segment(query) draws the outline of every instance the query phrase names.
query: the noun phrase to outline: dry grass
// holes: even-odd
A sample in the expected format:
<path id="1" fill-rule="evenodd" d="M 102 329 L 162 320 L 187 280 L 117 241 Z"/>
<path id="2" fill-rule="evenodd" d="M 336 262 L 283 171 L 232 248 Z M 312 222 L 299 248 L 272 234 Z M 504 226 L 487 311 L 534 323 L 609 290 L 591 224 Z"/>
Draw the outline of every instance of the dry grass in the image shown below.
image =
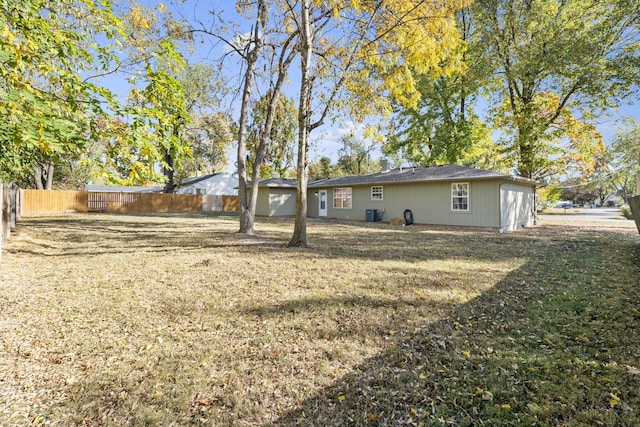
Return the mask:
<path id="1" fill-rule="evenodd" d="M 510 234 L 322 221 L 309 223 L 310 249 L 285 248 L 293 226 L 289 220 L 258 220 L 259 238 L 246 238 L 235 234 L 238 219 L 230 216 L 119 216 L 79 215 L 26 218 L 6 245 L 0 268 L 0 425 L 404 425 L 559 424 L 634 425 L 640 422 L 640 337 L 639 287 L 640 239 L 632 223 L 578 227 L 552 224 Z"/>

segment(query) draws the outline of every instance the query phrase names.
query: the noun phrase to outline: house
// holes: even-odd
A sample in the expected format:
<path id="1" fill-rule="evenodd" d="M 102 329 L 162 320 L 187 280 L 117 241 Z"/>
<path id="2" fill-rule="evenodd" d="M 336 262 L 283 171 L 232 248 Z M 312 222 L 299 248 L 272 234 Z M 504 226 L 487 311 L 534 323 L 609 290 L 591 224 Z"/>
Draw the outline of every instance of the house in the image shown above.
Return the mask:
<path id="1" fill-rule="evenodd" d="M 175 189 L 175 194 L 181 194 L 202 195 L 202 211 L 238 211 L 239 207 L 237 194 L 238 180 L 236 176 L 226 173 L 217 173 L 189 179 L 180 182 Z M 86 185 L 84 190 L 96 193 L 100 192 L 105 193 L 161 193 L 165 190 L 163 186 L 133 187 L 119 186 L 108 186 Z M 104 207 L 102 202 L 97 202 L 96 210 Z M 92 200 L 96 200 L 95 196 Z"/>
<path id="2" fill-rule="evenodd" d="M 224 195 L 231 196 L 237 196 L 238 178 L 234 175 L 227 173 L 216 173 L 202 176 L 181 181 L 175 189 L 175 193 L 182 194 L 196 194 L 222 196 Z"/>
<path id="3" fill-rule="evenodd" d="M 203 195 L 203 211 L 239 211 L 238 196 L 238 180 L 237 176 L 227 173 L 216 173 L 188 179 L 180 182 L 176 188 L 174 193 L 181 194 L 196 194 Z"/>
<path id="4" fill-rule="evenodd" d="M 502 173 L 454 165 L 400 168 L 364 176 L 351 176 L 312 180 L 308 186 L 308 216 L 371 221 L 388 221 L 394 218 L 402 218 L 408 223 L 454 226 L 480 227 L 508 231 L 533 225 L 535 220 L 535 181 Z M 260 183 L 256 215 L 275 216 L 293 215 L 295 211 L 295 195 L 296 189 L 294 180 L 265 180 Z"/>
<path id="5" fill-rule="evenodd" d="M 614 194 L 610 194 L 604 198 L 604 200 L 597 199 L 595 202 L 596 207 L 597 206 L 608 207 L 614 207 L 619 206 L 623 204 L 623 199 L 620 197 Z"/>
<path id="6" fill-rule="evenodd" d="M 296 191 L 297 185 L 296 180 L 283 178 L 272 178 L 261 181 L 260 180 L 256 205 L 256 215 L 261 216 L 291 216 L 295 215 L 296 201 Z"/>

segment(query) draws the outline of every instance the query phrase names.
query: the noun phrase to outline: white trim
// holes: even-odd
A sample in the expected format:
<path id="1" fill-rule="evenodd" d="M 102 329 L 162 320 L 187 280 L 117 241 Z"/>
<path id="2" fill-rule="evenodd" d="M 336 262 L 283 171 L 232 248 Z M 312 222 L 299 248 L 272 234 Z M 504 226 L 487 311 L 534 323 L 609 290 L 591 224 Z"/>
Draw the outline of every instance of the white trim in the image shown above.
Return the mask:
<path id="1" fill-rule="evenodd" d="M 370 187 L 370 191 L 371 201 L 383 201 L 384 199 L 384 186 L 380 185 L 373 185 Z M 374 199 L 374 189 L 379 189 L 379 191 L 375 193 L 375 194 L 380 196 Z"/>
<path id="2" fill-rule="evenodd" d="M 339 187 L 337 188 L 333 188 L 333 209 L 353 209 L 353 193 L 351 187 Z M 341 202 L 342 206 L 336 206 L 336 194 L 339 190 L 342 193 L 340 197 Z M 348 201 L 348 207 L 345 207 L 346 201 Z M 347 189 L 348 191 L 348 196 L 345 195 Z"/>
<path id="3" fill-rule="evenodd" d="M 317 214 L 321 217 L 327 217 L 328 215 L 328 191 L 325 189 L 318 191 L 318 206 L 319 214 Z M 324 209 L 322 208 L 322 204 L 324 200 Z"/>
<path id="4" fill-rule="evenodd" d="M 450 203 L 450 208 L 452 212 L 470 212 L 470 187 L 469 182 L 451 182 Z M 459 203 L 462 203 L 463 200 L 466 199 L 466 209 L 457 208 L 454 204 L 454 200 L 458 199 Z M 459 193 L 461 189 L 464 191 L 464 187 L 457 189 L 457 186 L 466 186 L 466 194 L 454 194 L 454 188 L 456 188 L 458 193 Z"/>

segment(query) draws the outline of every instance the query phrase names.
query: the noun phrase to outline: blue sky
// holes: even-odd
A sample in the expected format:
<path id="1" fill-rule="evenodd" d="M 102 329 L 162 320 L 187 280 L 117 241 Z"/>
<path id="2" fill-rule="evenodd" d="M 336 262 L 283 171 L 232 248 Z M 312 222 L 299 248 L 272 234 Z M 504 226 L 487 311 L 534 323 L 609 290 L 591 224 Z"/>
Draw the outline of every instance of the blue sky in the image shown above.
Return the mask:
<path id="1" fill-rule="evenodd" d="M 361 135 L 363 126 L 352 121 L 349 117 L 329 123 L 312 132 L 312 144 L 310 152 L 311 161 L 317 160 L 322 156 L 328 156 L 336 161 L 338 151 L 341 147 L 340 138 L 345 134 L 351 132 Z M 238 22 L 238 16 L 235 11 L 235 1 L 211 2 L 195 0 L 187 0 L 183 2 L 179 1 L 177 6 L 166 1 L 167 8 L 177 17 L 182 17 L 189 20 L 195 20 L 199 19 L 211 22 L 210 11 L 214 11 L 230 21 Z M 598 129 L 603 135 L 606 144 L 610 143 L 614 139 L 617 130 L 615 122 L 624 116 L 632 116 L 640 123 L 640 102 L 637 98 L 624 101 L 618 110 L 612 110 L 608 116 L 600 118 L 596 123 Z M 186 56 L 190 62 L 198 62 L 209 63 L 221 57 L 224 52 L 223 44 L 214 45 L 210 38 L 196 41 L 193 52 Z M 226 61 L 229 76 L 238 75 L 237 58 L 229 57 Z M 296 98 L 297 92 L 297 82 L 292 80 L 286 91 L 287 95 Z M 121 93 L 126 86 L 125 82 L 112 81 L 108 84 Z M 229 155 L 229 172 L 234 172 L 235 154 L 235 149 Z M 142 3 L 150 7 L 154 7 L 162 2 L 151 0 L 143 0 Z M 248 25 L 241 23 L 237 31 L 241 32 Z M 297 61 L 293 62 L 292 69 L 297 68 Z M 375 152 L 372 157 L 380 156 L 380 152 Z M 236 85 L 240 82 L 237 79 L 232 81 Z M 238 88 L 229 87 L 234 91 Z M 239 103 L 239 95 L 236 99 Z"/>

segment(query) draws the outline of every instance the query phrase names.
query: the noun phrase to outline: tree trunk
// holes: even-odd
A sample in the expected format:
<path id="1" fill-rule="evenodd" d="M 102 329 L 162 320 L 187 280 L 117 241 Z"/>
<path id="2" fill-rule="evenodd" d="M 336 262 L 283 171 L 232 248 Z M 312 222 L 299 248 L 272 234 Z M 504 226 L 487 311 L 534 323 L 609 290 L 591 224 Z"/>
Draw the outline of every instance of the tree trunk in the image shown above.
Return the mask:
<path id="1" fill-rule="evenodd" d="M 2 221 L 2 240 L 6 241 L 9 239 L 10 235 L 11 204 L 10 201 L 10 189 L 8 185 L 4 184 L 2 186 L 2 215 L 1 213 Z"/>
<path id="2" fill-rule="evenodd" d="M 301 8 L 301 34 L 300 43 L 301 65 L 301 83 L 298 118 L 299 125 L 298 144 L 296 207 L 294 233 L 287 246 L 307 247 L 306 230 L 307 202 L 308 158 L 308 146 L 310 127 L 310 111 L 312 81 L 310 76 L 312 56 L 312 38 L 310 18 L 310 0 L 303 0 Z"/>
<path id="3" fill-rule="evenodd" d="M 173 157 L 167 149 L 164 156 L 164 159 L 167 166 L 162 169 L 167 180 L 163 192 L 167 194 L 171 194 L 174 193 L 175 187 L 175 183 L 174 178 L 175 174 L 174 167 L 174 161 Z"/>
<path id="4" fill-rule="evenodd" d="M 46 190 L 51 190 L 52 188 L 53 179 L 54 171 L 54 165 L 52 161 L 48 161 L 45 166 L 46 166 L 46 177 L 45 186 L 44 186 Z"/>
<path id="5" fill-rule="evenodd" d="M 0 210 L 0 259 L 1 261 L 2 253 L 2 246 L 4 238 L 3 215 L 2 210 Z M 1 179 L 0 182 L 0 200 L 3 200 L 3 184 Z"/>
<path id="6" fill-rule="evenodd" d="M 636 186 L 636 195 L 640 196 L 640 158 L 639 156 L 638 163 L 637 179 Z"/>
<path id="7" fill-rule="evenodd" d="M 15 230 L 17 225 L 18 213 L 18 206 L 19 198 L 18 200 L 19 187 L 15 184 L 11 184 L 9 187 L 10 193 L 9 198 L 10 196 L 10 226 L 11 230 Z"/>
<path id="8" fill-rule="evenodd" d="M 38 164 L 33 167 L 34 171 L 33 177 L 34 185 L 35 189 L 42 190 L 51 190 L 52 186 L 54 170 L 54 165 L 52 161 L 45 161 L 44 163 Z"/>
<path id="9" fill-rule="evenodd" d="M 254 226 L 255 212 L 255 202 L 252 203 L 253 199 L 257 201 L 257 183 L 251 182 L 252 189 L 251 199 L 248 199 L 247 190 L 246 156 L 247 125 L 250 103 L 251 90 L 253 85 L 255 68 L 258 60 L 258 54 L 262 47 L 260 31 L 264 24 L 266 7 L 265 0 L 259 0 L 256 20 L 256 24 L 252 32 L 252 39 L 250 43 L 247 47 L 247 52 L 245 57 L 246 65 L 245 77 L 243 89 L 240 116 L 238 126 L 238 139 L 237 162 L 239 186 L 238 191 L 238 197 L 240 208 L 240 227 L 237 233 L 242 233 L 251 235 L 255 234 Z"/>
<path id="10" fill-rule="evenodd" d="M 33 177 L 34 185 L 35 189 L 39 190 L 43 190 L 44 189 L 43 182 L 43 173 L 41 165 L 35 165 L 34 168 L 34 173 Z"/>

